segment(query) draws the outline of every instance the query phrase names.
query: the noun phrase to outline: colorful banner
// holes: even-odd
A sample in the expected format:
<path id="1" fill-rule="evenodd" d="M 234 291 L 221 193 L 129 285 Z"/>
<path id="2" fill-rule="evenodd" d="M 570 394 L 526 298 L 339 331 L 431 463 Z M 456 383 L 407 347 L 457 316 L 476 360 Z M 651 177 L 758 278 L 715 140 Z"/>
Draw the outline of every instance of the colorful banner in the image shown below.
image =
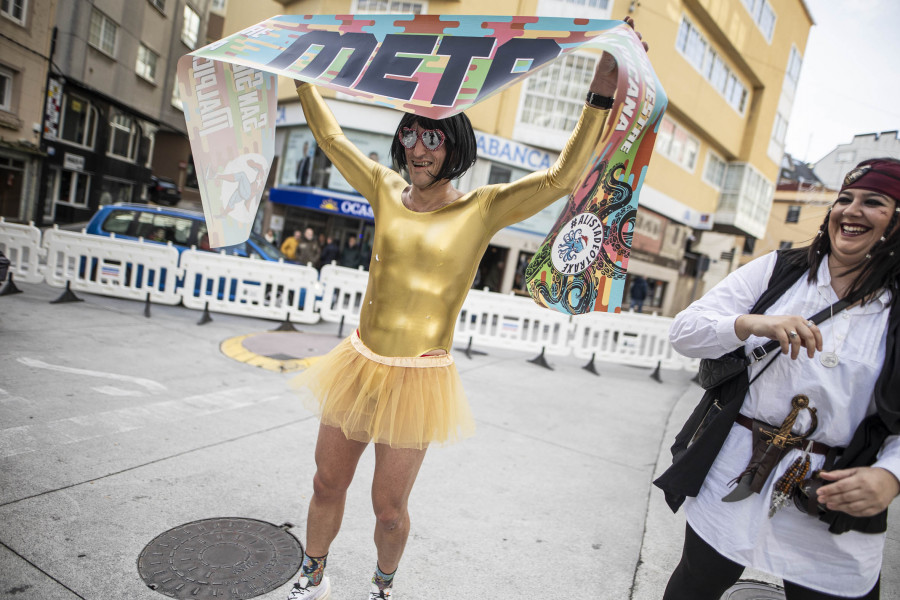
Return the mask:
<path id="1" fill-rule="evenodd" d="M 620 312 L 638 205 L 638 196 L 647 172 L 655 140 L 667 103 L 666 95 L 651 66 L 648 57 L 634 36 L 622 35 L 620 30 L 603 39 L 605 49 L 616 57 L 620 69 L 616 97 L 603 138 L 557 221 L 527 267 L 525 275 L 528 292 L 538 304 L 569 314 L 581 314 L 593 311 Z"/>
<path id="2" fill-rule="evenodd" d="M 588 48 L 610 51 L 620 64 L 617 98 L 613 111 L 617 126 L 609 130 L 561 220 L 529 268 L 529 287 L 536 302 L 566 312 L 618 309 L 625 272 L 638 192 L 667 99 L 635 34 L 620 21 L 541 17 L 436 15 L 284 15 L 274 17 L 191 53 L 179 60 L 178 77 L 212 247 L 241 243 L 248 235 L 273 157 L 276 74 L 323 86 L 386 106 L 438 119 L 458 113 L 519 81 L 567 53 Z M 582 289 L 590 283 L 596 294 Z M 565 232 L 559 227 L 574 220 Z"/>
<path id="3" fill-rule="evenodd" d="M 178 61 L 177 82 L 183 107 L 211 247 L 221 247 L 241 243 L 248 239 L 274 156 L 275 116 L 277 105 L 277 79 L 275 75 L 242 65 L 212 60 L 195 53 L 183 57 Z"/>

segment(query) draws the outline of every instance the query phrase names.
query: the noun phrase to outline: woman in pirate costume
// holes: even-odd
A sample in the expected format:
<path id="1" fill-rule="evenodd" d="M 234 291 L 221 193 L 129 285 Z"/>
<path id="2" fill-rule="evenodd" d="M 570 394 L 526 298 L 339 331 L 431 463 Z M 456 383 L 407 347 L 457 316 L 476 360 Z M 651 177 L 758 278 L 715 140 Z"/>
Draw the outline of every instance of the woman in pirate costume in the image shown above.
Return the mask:
<path id="1" fill-rule="evenodd" d="M 730 396 L 726 386 L 699 436 L 695 419 L 676 439 L 673 464 L 657 481 L 674 511 L 685 501 L 687 528 L 682 559 L 670 578 L 664 600 L 718 600 L 748 565 L 783 579 L 787 599 L 878 598 L 887 508 L 900 489 L 900 253 L 900 160 L 875 159 L 862 162 L 849 173 L 812 246 L 769 254 L 737 270 L 676 317 L 669 336 L 679 353 L 698 358 L 714 358 L 739 348 L 754 349 L 773 339 L 781 349 L 749 365 L 749 386 Z"/>
<path id="2" fill-rule="evenodd" d="M 340 527 L 346 494 L 359 458 L 369 441 L 375 444 L 375 469 L 372 488 L 377 562 L 369 599 L 390 598 L 392 581 L 409 533 L 408 498 L 429 444 L 450 442 L 471 434 L 474 426 L 452 358 L 449 354 L 456 319 L 475 275 L 479 261 L 494 233 L 528 217 L 571 192 L 602 135 L 617 84 L 616 60 L 606 53 L 599 60 L 579 122 L 554 166 L 511 183 L 483 186 L 465 194 L 451 184 L 476 162 L 476 141 L 470 122 L 463 113 L 439 121 L 408 114 L 403 115 L 389 153 L 408 179 L 362 154 L 344 135 L 314 86 L 298 82 L 297 90 L 306 119 L 321 149 L 351 185 L 370 202 L 376 219 L 369 278 L 358 330 L 305 372 L 294 382 L 307 393 L 308 405 L 321 419 L 315 456 L 317 468 L 308 514 L 306 551 L 300 578 L 289 595 L 290 600 L 327 599 L 331 584 L 323 572 L 329 547 Z"/>

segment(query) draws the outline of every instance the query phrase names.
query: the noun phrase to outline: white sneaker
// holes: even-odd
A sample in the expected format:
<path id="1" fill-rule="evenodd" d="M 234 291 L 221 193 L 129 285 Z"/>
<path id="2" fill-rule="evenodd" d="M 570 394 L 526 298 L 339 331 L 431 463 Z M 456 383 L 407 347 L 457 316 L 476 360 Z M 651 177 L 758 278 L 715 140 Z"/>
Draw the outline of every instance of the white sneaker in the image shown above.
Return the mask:
<path id="1" fill-rule="evenodd" d="M 377 585 L 373 583 L 369 595 L 369 600 L 390 600 L 392 591 L 391 587 L 386 588 L 382 591 Z"/>
<path id="2" fill-rule="evenodd" d="M 328 577 L 323 577 L 319 585 L 315 586 L 311 585 L 309 580 L 306 576 L 301 576 L 298 582 L 295 583 L 289 595 L 287 600 L 327 600 L 330 596 L 330 582 Z"/>

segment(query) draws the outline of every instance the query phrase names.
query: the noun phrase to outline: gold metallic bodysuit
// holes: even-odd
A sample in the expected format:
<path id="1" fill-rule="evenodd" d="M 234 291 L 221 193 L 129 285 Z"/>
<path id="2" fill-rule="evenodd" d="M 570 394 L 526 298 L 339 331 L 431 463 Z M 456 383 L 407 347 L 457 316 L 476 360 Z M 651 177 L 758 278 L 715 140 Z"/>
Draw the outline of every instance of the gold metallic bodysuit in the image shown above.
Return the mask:
<path id="1" fill-rule="evenodd" d="M 526 219 L 572 191 L 600 137 L 609 111 L 586 106 L 574 131 L 555 164 L 549 170 L 532 173 L 512 183 L 483 186 L 465 194 L 452 203 L 431 212 L 414 212 L 402 203 L 401 194 L 409 184 L 396 172 L 367 158 L 346 137 L 314 85 L 300 85 L 298 92 L 306 119 L 320 147 L 349 183 L 370 202 L 376 219 L 369 280 L 360 316 L 359 336 L 367 347 L 383 356 L 418 356 L 435 349 L 449 350 L 457 317 L 472 283 L 480 260 L 494 234 L 504 227 Z"/>

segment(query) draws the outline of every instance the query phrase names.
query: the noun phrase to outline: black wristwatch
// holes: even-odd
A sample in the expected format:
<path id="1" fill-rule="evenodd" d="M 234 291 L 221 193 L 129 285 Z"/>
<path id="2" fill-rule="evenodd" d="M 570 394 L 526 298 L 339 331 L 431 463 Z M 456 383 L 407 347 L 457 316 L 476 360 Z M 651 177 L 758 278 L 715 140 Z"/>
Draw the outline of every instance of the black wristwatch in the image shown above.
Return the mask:
<path id="1" fill-rule="evenodd" d="M 605 96 L 589 91 L 588 91 L 586 99 L 587 104 L 597 108 L 609 110 L 613 105 L 614 101 L 614 97 Z"/>

